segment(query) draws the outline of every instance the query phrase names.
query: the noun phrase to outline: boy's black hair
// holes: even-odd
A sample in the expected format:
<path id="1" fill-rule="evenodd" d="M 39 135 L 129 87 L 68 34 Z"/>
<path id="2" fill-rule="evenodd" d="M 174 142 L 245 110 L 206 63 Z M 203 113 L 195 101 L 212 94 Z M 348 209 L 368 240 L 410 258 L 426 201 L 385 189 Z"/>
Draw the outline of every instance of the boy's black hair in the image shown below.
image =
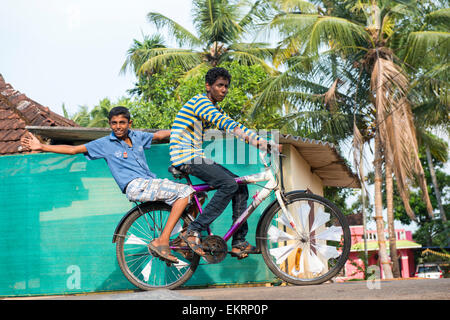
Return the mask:
<path id="1" fill-rule="evenodd" d="M 108 120 L 110 121 L 113 116 L 122 115 L 130 121 L 131 118 L 129 110 L 125 107 L 121 106 L 116 106 L 111 109 L 108 115 Z"/>
<path id="2" fill-rule="evenodd" d="M 210 85 L 213 85 L 217 79 L 222 77 L 223 78 L 227 79 L 229 82 L 230 84 L 231 80 L 231 76 L 228 71 L 224 68 L 220 67 L 215 67 L 210 69 L 209 69 L 205 77 L 205 82 Z"/>

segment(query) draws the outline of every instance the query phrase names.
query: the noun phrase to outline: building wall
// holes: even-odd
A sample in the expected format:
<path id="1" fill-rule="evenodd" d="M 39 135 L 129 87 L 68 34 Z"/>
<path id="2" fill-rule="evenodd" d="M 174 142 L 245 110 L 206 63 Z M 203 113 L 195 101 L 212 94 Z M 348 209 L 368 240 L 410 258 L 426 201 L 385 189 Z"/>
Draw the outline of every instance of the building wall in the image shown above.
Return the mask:
<path id="1" fill-rule="evenodd" d="M 349 253 L 349 258 L 344 267 L 346 279 L 363 279 L 364 275 L 362 270 L 364 269 L 363 259 L 364 251 L 354 251 Z M 415 266 L 413 250 L 406 248 L 401 249 L 399 248 L 397 253 L 400 261 L 401 277 L 406 278 L 413 276 Z M 363 242 L 363 226 L 350 226 L 351 232 L 352 245 Z M 368 266 L 379 266 L 378 250 L 368 250 Z M 407 231 L 403 229 L 395 229 L 397 240 L 413 240 L 411 231 Z M 368 240 L 368 246 L 372 243 L 376 242 L 376 231 L 372 230 L 367 230 Z M 380 267 L 379 277 L 382 277 L 382 271 Z"/>
<path id="2" fill-rule="evenodd" d="M 322 180 L 316 175 L 311 172 L 311 167 L 301 156 L 294 146 L 290 145 L 285 145 L 283 148 L 283 152 L 286 156 L 283 160 L 284 181 L 285 191 L 294 190 L 303 190 L 310 189 L 314 194 L 323 195 L 323 187 Z"/>

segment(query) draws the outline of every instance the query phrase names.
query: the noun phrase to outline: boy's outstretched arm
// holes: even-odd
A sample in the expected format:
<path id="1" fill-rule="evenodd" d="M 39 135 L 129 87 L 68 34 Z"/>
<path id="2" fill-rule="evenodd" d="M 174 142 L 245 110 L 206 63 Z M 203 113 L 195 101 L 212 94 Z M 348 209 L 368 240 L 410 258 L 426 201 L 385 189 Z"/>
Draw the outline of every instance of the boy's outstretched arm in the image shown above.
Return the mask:
<path id="1" fill-rule="evenodd" d="M 67 145 L 52 145 L 42 144 L 34 135 L 30 133 L 21 139 L 22 146 L 33 151 L 40 151 L 58 153 L 63 154 L 74 155 L 79 153 L 83 153 L 87 152 L 86 146 L 82 145 L 75 146 Z"/>

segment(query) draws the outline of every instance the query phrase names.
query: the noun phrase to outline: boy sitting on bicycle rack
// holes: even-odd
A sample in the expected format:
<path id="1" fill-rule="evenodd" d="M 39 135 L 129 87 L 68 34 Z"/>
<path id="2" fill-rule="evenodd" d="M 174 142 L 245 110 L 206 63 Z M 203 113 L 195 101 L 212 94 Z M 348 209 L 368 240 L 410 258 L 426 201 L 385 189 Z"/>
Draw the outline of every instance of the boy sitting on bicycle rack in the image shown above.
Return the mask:
<path id="1" fill-rule="evenodd" d="M 174 182 L 167 179 L 157 179 L 155 174 L 150 172 L 143 149 L 150 149 L 152 140 L 161 140 L 169 138 L 171 130 L 162 130 L 152 133 L 130 130 L 132 123 L 128 109 L 121 106 L 111 108 L 108 118 L 110 127 L 112 131 L 110 135 L 89 142 L 85 144 L 76 146 L 64 145 L 51 145 L 43 144 L 32 134 L 23 138 L 22 145 L 31 150 L 73 155 L 83 153 L 88 160 L 105 159 L 113 177 L 121 190 L 130 201 L 163 201 L 172 206 L 171 213 L 164 229 L 159 238 L 154 239 L 149 245 L 150 250 L 162 259 L 174 263 L 178 262 L 177 258 L 171 254 L 169 243 L 170 233 L 190 200 L 190 196 L 194 191 L 190 186 Z"/>
<path id="2" fill-rule="evenodd" d="M 233 223 L 247 207 L 248 189 L 246 185 L 238 185 L 233 178 L 238 177 L 224 167 L 205 157 L 203 152 L 201 139 L 206 130 L 213 127 L 229 132 L 255 146 L 259 146 L 265 149 L 267 142 L 260 138 L 257 134 L 230 118 L 216 103 L 223 101 L 228 92 L 231 76 L 226 69 L 217 67 L 209 70 L 206 75 L 205 80 L 206 94 L 199 94 L 189 100 L 180 110 L 175 119 L 171 130 L 170 145 L 171 165 L 202 180 L 218 190 L 203 211 L 189 226 L 182 238 L 196 254 L 203 256 L 205 253 L 201 245 L 201 231 L 207 230 L 208 226 L 224 211 L 231 199 L 233 212 L 232 218 Z M 233 236 L 231 255 L 241 259 L 246 257 L 256 249 L 245 240 L 249 225 L 245 221 Z M 274 146 L 281 151 L 281 145 Z"/>

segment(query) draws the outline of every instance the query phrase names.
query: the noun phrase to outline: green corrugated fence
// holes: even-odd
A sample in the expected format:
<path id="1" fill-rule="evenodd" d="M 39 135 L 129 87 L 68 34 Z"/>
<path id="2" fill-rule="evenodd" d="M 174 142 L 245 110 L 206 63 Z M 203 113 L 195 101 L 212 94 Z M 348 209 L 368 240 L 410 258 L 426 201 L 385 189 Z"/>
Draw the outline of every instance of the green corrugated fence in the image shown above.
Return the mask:
<path id="1" fill-rule="evenodd" d="M 104 160 L 87 161 L 83 155 L 72 156 L 42 153 L 0 157 L 0 247 L 0 296 L 52 295 L 135 289 L 122 274 L 117 262 L 112 237 L 116 226 L 124 214 L 133 206 L 120 191 L 112 177 Z M 235 284 L 273 281 L 274 277 L 265 265 L 261 255 L 252 255 L 248 258 L 240 261 L 228 256 L 222 263 L 214 265 L 201 265 L 185 286 L 195 286 L 219 284 Z M 244 175 L 261 171 L 262 166 L 254 161 L 256 154 L 254 148 L 245 146 L 246 153 L 245 162 L 237 154 L 225 155 L 222 148 L 224 141 L 219 139 L 214 148 L 213 158 L 237 174 Z M 169 152 L 167 144 L 154 145 L 147 153 L 150 169 L 161 178 L 173 179 L 168 172 Z M 223 236 L 231 225 L 231 203 L 222 215 L 214 222 L 212 229 L 214 233 Z M 264 204 L 249 218 L 249 233 L 247 239 L 254 244 L 256 226 Z M 250 200 L 259 187 L 249 186 Z M 240 141 L 236 145 L 242 150 Z"/>

